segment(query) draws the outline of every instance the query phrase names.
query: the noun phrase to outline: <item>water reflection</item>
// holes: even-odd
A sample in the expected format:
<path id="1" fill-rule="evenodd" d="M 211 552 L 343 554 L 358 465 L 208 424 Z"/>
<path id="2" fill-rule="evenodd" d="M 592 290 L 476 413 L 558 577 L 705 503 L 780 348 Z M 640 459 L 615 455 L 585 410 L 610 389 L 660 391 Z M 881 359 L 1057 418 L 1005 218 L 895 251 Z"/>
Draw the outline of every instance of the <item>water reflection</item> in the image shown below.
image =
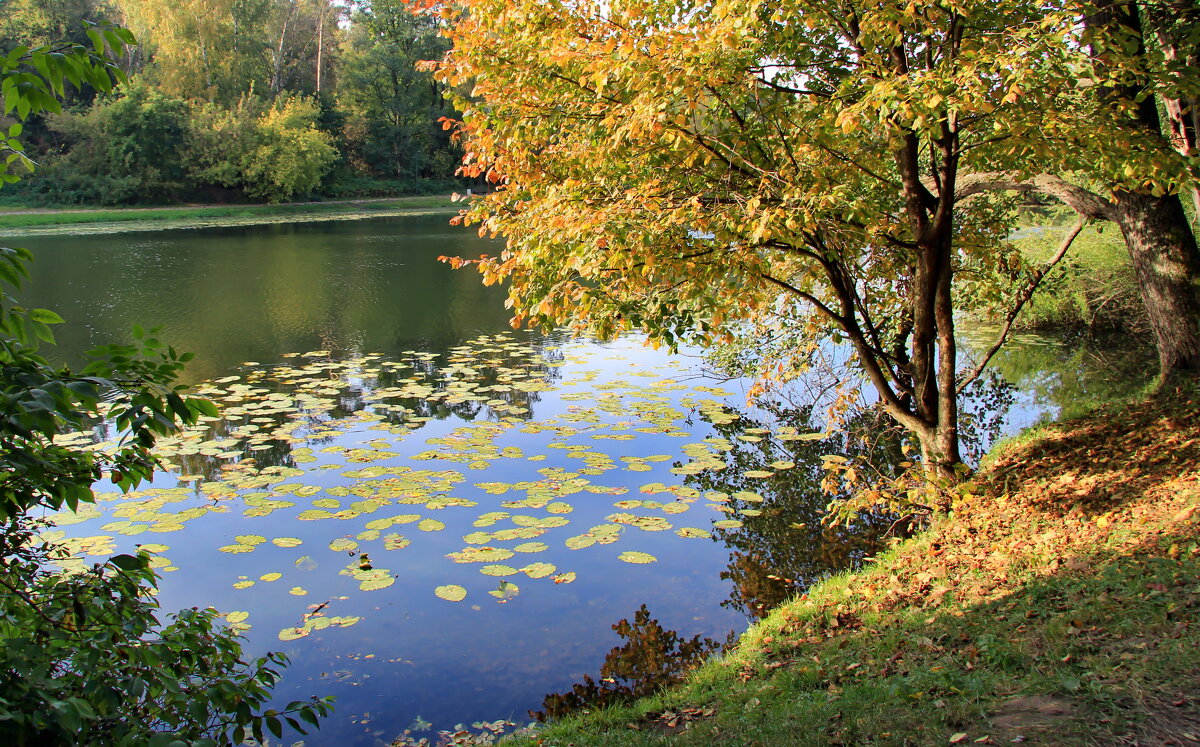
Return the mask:
<path id="1" fill-rule="evenodd" d="M 549 694 L 544 698 L 541 711 L 530 710 L 528 715 L 540 721 L 557 718 L 575 711 L 607 707 L 651 694 L 681 680 L 687 673 L 701 664 L 710 656 L 731 646 L 738 632 L 732 630 L 724 642 L 697 635 L 687 640 L 673 630 L 666 630 L 643 603 L 635 613 L 633 621 L 622 619 L 611 627 L 626 642 L 612 649 L 605 657 L 598 679 L 586 675 L 567 692 Z"/>

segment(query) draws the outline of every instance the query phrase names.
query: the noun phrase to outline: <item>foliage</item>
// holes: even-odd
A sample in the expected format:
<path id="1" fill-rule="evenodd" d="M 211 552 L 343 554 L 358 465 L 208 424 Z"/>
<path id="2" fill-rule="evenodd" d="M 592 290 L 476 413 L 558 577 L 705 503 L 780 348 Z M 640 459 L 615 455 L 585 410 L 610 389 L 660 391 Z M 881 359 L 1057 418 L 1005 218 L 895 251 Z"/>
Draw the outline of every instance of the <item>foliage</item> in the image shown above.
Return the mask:
<path id="1" fill-rule="evenodd" d="M 64 138 L 70 147 L 69 153 L 38 177 L 39 188 L 56 202 L 80 202 L 96 204 L 117 204 L 130 201 L 164 201 L 180 194 L 186 176 L 185 159 L 180 158 L 180 146 L 188 126 L 188 107 L 186 102 L 142 85 L 124 86 L 120 95 L 103 100 L 81 114 L 69 114 L 50 117 L 49 128 Z"/>
<path id="2" fill-rule="evenodd" d="M 437 23 L 427 15 L 415 15 L 400 0 L 386 0 L 365 5 L 354 15 L 339 79 L 339 105 L 346 113 L 345 137 L 349 161 L 359 172 L 394 177 L 447 177 L 452 174 L 460 156 L 437 120 L 453 113 L 443 99 L 443 90 L 428 71 L 419 69 L 420 62 L 439 58 L 449 46 L 439 37 Z"/>
<path id="3" fill-rule="evenodd" d="M 224 187 L 235 187 L 243 185 L 245 165 L 251 157 L 256 145 L 257 123 L 264 113 L 262 103 L 249 96 L 244 96 L 234 105 L 228 108 L 208 103 L 194 104 L 188 124 L 186 156 L 190 178 L 201 184 L 212 184 Z"/>
<path id="4" fill-rule="evenodd" d="M 49 124 L 36 116 L 25 122 L 35 157 L 44 165 L 35 179 L 20 188 L 26 198 L 43 204 L 120 204 L 190 200 L 282 199 L 311 191 L 300 159 L 281 158 L 298 134 L 267 136 L 271 124 L 258 121 L 270 110 L 296 98 L 319 100 L 321 113 L 313 122 L 337 151 L 342 168 L 325 169 L 323 147 L 316 153 L 321 191 L 334 196 L 363 194 L 361 179 L 399 179 L 403 188 L 375 187 L 373 193 L 392 195 L 451 188 L 460 152 L 437 121 L 452 112 L 430 72 L 418 69 L 421 61 L 439 56 L 446 47 L 429 18 L 411 14 L 401 2 L 378 2 L 349 8 L 324 0 L 116 0 L 56 0 L 39 8 L 23 0 L 7 5 L 0 38 L 68 38 L 60 31 L 78 28 L 81 19 L 116 12 L 142 42 L 134 49 L 113 49 L 133 83 L 126 101 L 92 97 L 69 86 L 62 93 L 73 107 Z M 160 159 L 164 133 L 175 148 Z M 172 114 L 169 125 L 152 117 Z M 312 147 L 310 134 L 299 144 Z"/>
<path id="5" fill-rule="evenodd" d="M 85 83 L 100 91 L 110 91 L 115 83 L 124 80 L 124 74 L 108 55 L 119 55 L 134 39 L 127 30 L 105 25 L 86 24 L 86 34 L 91 43 L 90 47 L 73 43 L 47 44 L 39 47 L 17 46 L 0 58 L 0 95 L 3 99 L 3 114 L 15 114 L 18 120 L 25 120 L 32 115 L 62 110 L 58 99 L 64 95 L 66 82 L 80 87 Z M 0 151 L 6 155 L 2 179 L 4 184 L 14 184 L 21 176 L 11 172 L 17 163 L 24 166 L 28 172 L 33 166 L 19 138 L 24 130 L 22 122 L 18 121 L 8 127 Z"/>
<path id="6" fill-rule="evenodd" d="M 253 197 L 264 198 L 271 202 L 281 202 L 296 196 L 305 196 L 314 190 L 338 156 L 327 135 L 315 127 L 318 110 L 312 102 L 297 98 L 292 98 L 281 102 L 267 111 L 258 119 L 255 129 L 256 148 L 249 152 L 244 163 L 244 175 L 247 193 Z"/>
<path id="7" fill-rule="evenodd" d="M 1046 276 L 1041 293 L 1035 296 L 1017 320 L 1019 328 L 1034 330 L 1040 329 L 1085 330 L 1090 334 L 1119 331 L 1145 336 L 1149 330 L 1145 309 L 1139 294 L 1137 280 L 1118 231 L 1089 227 L 1075 240 L 1069 256 Z M 1013 243 L 1035 261 L 1043 261 L 1051 254 L 1063 229 L 1046 226 L 1033 226 L 1020 230 Z"/>
<path id="8" fill-rule="evenodd" d="M 251 663 L 243 661 L 237 635 L 217 625 L 215 610 L 185 610 L 161 626 L 153 597 L 156 581 L 148 555 L 119 555 L 87 572 L 67 573 L 48 567 L 69 554 L 36 539 L 42 525 L 27 518 L 34 508 L 75 508 L 94 499 L 90 486 L 104 475 L 125 490 L 150 477 L 159 462 L 152 452 L 157 437 L 217 411 L 209 401 L 187 397 L 171 381 L 190 357 L 162 344 L 149 332 L 135 326 L 133 344 L 111 344 L 95 350 L 81 373 L 52 365 L 38 353 L 38 342 L 54 343 L 50 325 L 63 322 L 53 311 L 20 307 L 7 289 L 0 299 L 0 583 L 0 710 L 0 735 L 11 744 L 142 745 L 208 745 L 241 743 L 248 732 L 262 741 L 264 729 L 280 737 L 284 723 L 303 731 L 294 715 L 313 725 L 332 708 L 329 699 L 290 704 L 284 711 L 258 713 L 287 659 L 276 653 Z M 94 51 L 18 51 L 7 56 L 0 86 L 7 109 L 21 117 L 58 108 L 52 94 L 62 94 L 64 80 L 93 80 L 107 88 L 119 74 L 106 56 L 105 43 L 116 47 L 132 38 L 123 30 L 94 31 Z M 115 450 L 102 455 L 62 440 L 101 421 L 121 435 Z M 31 257 L 25 250 L 0 248 L 0 284 L 17 289 Z M 7 147 L 18 160 L 22 144 L 10 137 Z M 14 61 L 27 61 L 37 72 L 17 71 Z"/>
<path id="9" fill-rule="evenodd" d="M 975 373 L 958 378 L 954 315 L 1013 298 L 1031 269 L 1005 240 L 1009 217 L 981 199 L 959 204 L 958 175 L 992 168 L 1026 149 L 1029 124 L 1045 92 L 1030 82 L 1059 61 L 1057 36 L 1040 33 L 1046 9 L 1040 3 L 748 3 L 617 3 L 610 7 L 475 0 L 441 5 L 454 46 L 439 70 L 462 111 L 468 170 L 499 183 L 498 191 L 473 203 L 466 216 L 484 232 L 507 237 L 508 250 L 476 262 L 487 283 L 508 281 L 515 323 L 570 324 L 603 337 L 636 328 L 669 345 L 686 338 L 706 342 L 753 328 L 757 337 L 791 340 L 764 373 L 799 368 L 827 341 L 852 345 L 853 361 L 890 414 L 920 439 L 924 466 L 951 480 L 959 463 L 956 396 Z"/>
<path id="10" fill-rule="evenodd" d="M 6 588 L 0 603 L 0 738 L 11 745 L 197 745 L 238 744 L 250 734 L 261 742 L 265 731 L 281 737 L 284 722 L 302 733 L 331 710 L 329 699 L 292 703 L 281 710 L 263 710 L 287 657 L 275 652 L 254 661 L 244 661 L 239 638 L 223 628 L 214 609 L 184 609 L 161 624 L 153 594 L 157 577 L 149 566 L 149 555 L 118 555 L 79 574 L 50 571 L 47 567 L 67 554 L 37 540 L 39 524 L 19 516 L 9 521 L 0 535 L 0 585 Z"/>

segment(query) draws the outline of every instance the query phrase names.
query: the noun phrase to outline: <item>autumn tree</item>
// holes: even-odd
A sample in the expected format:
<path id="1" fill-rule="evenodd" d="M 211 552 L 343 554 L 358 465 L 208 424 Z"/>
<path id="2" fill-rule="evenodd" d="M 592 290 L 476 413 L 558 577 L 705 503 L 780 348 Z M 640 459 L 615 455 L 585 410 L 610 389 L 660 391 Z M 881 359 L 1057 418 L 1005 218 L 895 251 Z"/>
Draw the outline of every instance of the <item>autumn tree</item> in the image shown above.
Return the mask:
<path id="1" fill-rule="evenodd" d="M 844 342 L 885 410 L 917 438 L 926 471 L 949 480 L 961 473 L 957 396 L 981 368 L 960 375 L 954 317 L 1004 296 L 1019 303 L 1039 278 L 1003 240 L 1009 229 L 985 200 L 958 201 L 959 175 L 993 170 L 1026 141 L 1022 132 L 1043 93 L 1031 84 L 1031 65 L 1055 62 L 1041 4 L 1021 2 L 671 2 L 601 3 L 465 0 L 439 6 L 454 45 L 439 73 L 458 93 L 468 173 L 486 173 L 498 190 L 470 206 L 466 219 L 508 239 L 505 251 L 474 260 L 486 282 L 508 281 L 515 323 L 570 325 L 602 337 L 633 329 L 661 342 L 708 341 L 737 334 L 791 335 L 783 367 L 802 365 L 828 342 Z"/>
<path id="2" fill-rule="evenodd" d="M 960 198 L 988 189 L 1036 191 L 1065 203 L 1085 221 L 1113 221 L 1124 237 L 1158 351 L 1161 382 L 1200 371 L 1200 252 L 1180 196 L 1190 193 L 1195 200 L 1200 183 L 1200 153 L 1195 150 L 1195 128 L 1200 80 L 1200 66 L 1185 63 L 1200 53 L 1200 8 L 1173 0 L 1089 1 L 1064 3 L 1046 24 L 1068 41 L 1057 50 L 1061 63 L 1039 79 L 1039 85 L 1053 92 L 1044 110 L 1028 122 L 1022 157 L 1014 164 L 1020 173 L 966 175 L 960 184 Z"/>

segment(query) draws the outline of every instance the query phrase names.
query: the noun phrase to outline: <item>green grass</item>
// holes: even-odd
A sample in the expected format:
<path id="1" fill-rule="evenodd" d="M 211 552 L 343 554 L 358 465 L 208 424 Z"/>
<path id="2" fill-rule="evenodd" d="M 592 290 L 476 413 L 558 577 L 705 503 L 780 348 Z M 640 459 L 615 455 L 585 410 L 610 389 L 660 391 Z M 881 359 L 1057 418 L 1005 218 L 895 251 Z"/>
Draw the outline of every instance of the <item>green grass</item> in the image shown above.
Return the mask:
<path id="1" fill-rule="evenodd" d="M 356 214 L 389 213 L 399 210 L 454 210 L 458 207 L 444 195 L 304 204 L 216 206 L 168 208 L 141 208 L 86 210 L 43 210 L 12 213 L 0 216 L 0 230 L 11 230 L 27 228 L 57 228 L 90 224 L 106 224 L 132 222 L 143 223 L 176 223 L 232 221 L 243 222 L 249 219 L 274 219 L 304 216 L 323 215 L 334 216 Z"/>
<path id="2" fill-rule="evenodd" d="M 693 672 L 683 685 L 631 705 L 567 718 L 517 743 L 544 745 L 937 745 L 954 743 L 1086 745 L 1124 743 L 1163 744 L 1200 735 L 1200 518 L 1200 420 L 1194 392 L 1176 401 L 1134 404 L 1044 429 L 995 455 L 953 514 L 939 518 L 916 537 L 898 544 L 863 571 L 832 578 L 778 609 L 742 637 L 736 651 Z"/>
<path id="3" fill-rule="evenodd" d="M 1141 303 L 1137 282 L 1120 231 L 1112 224 L 1093 224 L 1084 229 L 1074 241 L 1064 260 L 1045 279 L 1040 288 L 1018 318 L 1019 327 L 1028 330 L 1065 329 L 1097 331 L 1122 331 L 1137 332 L 1146 329 L 1145 313 Z M 1052 256 L 1069 229 L 1051 220 L 1019 230 L 1013 243 L 1030 259 L 1041 262 Z"/>

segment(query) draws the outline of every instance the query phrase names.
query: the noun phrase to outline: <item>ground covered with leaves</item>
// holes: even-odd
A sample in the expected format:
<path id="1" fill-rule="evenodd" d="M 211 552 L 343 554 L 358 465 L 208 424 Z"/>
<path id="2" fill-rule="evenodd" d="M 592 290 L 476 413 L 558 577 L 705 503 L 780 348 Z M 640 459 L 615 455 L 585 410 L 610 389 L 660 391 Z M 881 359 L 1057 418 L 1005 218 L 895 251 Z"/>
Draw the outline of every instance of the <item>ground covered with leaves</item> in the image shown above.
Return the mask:
<path id="1" fill-rule="evenodd" d="M 576 716 L 537 734 L 534 742 L 546 745 L 656 744 L 1049 744 L 1200 745 L 1200 400 L 1194 393 L 1095 412 L 1088 417 L 1049 426 L 997 450 L 954 511 L 877 558 L 866 570 L 828 580 L 785 605 L 744 636 L 735 652 L 694 672 L 685 685 L 627 707 Z"/>

